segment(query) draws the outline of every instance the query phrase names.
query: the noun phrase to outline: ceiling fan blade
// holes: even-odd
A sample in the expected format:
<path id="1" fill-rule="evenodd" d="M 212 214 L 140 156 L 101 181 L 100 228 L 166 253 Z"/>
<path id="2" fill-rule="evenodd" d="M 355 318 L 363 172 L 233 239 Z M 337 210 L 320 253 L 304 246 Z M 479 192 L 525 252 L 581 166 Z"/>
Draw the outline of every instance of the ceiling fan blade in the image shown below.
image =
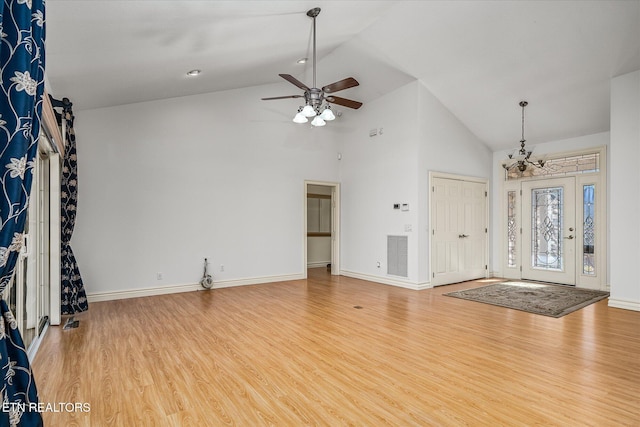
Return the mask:
<path id="1" fill-rule="evenodd" d="M 301 98 L 305 96 L 301 95 L 291 95 L 289 96 L 270 97 L 265 98 L 261 98 L 261 100 L 275 100 L 282 99 L 297 98 Z"/>
<path id="2" fill-rule="evenodd" d="M 322 90 L 326 93 L 331 93 L 347 89 L 353 87 L 360 85 L 353 77 L 349 77 L 323 87 Z"/>
<path id="3" fill-rule="evenodd" d="M 348 99 L 335 96 L 329 96 L 324 98 L 326 101 L 332 103 L 347 107 L 349 108 L 356 109 L 360 108 L 363 104 L 360 102 Z"/>
<path id="4" fill-rule="evenodd" d="M 283 78 L 301 89 L 306 90 L 304 91 L 309 91 L 309 88 L 303 83 L 298 80 L 292 76 L 288 74 L 279 74 L 279 76 Z"/>

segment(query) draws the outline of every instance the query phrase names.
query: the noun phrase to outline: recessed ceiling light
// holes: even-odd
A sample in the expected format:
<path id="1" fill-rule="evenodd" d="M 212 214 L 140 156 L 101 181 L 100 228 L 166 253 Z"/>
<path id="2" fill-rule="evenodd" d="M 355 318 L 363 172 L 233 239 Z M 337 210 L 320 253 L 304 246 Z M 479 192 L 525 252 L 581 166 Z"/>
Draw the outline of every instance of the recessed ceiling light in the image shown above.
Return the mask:
<path id="1" fill-rule="evenodd" d="M 191 70 L 186 73 L 188 77 L 189 76 L 196 76 L 200 74 L 201 72 L 202 71 L 198 69 L 195 69 Z"/>
<path id="2" fill-rule="evenodd" d="M 306 58 L 302 58 L 297 61 L 298 64 L 305 64 L 308 60 L 308 58 L 304 57 Z"/>

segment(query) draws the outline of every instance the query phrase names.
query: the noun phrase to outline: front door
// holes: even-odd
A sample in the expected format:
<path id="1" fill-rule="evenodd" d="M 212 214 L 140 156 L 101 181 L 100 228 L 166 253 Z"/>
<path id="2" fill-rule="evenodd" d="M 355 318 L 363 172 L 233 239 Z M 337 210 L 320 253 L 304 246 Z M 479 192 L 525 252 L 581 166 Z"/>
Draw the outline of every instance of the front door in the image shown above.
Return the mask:
<path id="1" fill-rule="evenodd" d="M 534 181 L 522 182 L 522 255 L 522 279 L 568 284 L 575 284 L 576 280 L 575 272 L 576 246 L 575 177 L 564 177 Z"/>

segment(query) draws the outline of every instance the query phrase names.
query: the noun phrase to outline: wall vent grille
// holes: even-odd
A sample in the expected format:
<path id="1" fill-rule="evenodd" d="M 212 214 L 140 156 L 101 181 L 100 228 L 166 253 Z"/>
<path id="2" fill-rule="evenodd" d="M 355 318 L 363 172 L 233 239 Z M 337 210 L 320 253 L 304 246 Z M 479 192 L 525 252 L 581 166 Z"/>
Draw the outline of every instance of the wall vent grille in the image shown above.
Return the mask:
<path id="1" fill-rule="evenodd" d="M 402 277 L 408 277 L 408 236 L 397 236 L 389 235 L 387 238 L 387 274 Z"/>

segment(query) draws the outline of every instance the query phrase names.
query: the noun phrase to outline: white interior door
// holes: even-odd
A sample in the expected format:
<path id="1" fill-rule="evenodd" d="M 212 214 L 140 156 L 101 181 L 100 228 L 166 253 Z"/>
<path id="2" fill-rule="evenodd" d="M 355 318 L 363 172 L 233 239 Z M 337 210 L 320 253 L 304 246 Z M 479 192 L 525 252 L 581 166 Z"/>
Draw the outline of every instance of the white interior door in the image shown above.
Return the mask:
<path id="1" fill-rule="evenodd" d="M 486 260 L 487 224 L 486 217 L 487 201 L 486 184 L 482 182 L 468 181 L 454 179 L 436 177 L 432 179 L 431 217 L 432 231 L 432 282 L 433 286 L 486 277 Z"/>
<path id="2" fill-rule="evenodd" d="M 575 177 L 564 177 L 534 181 L 522 182 L 522 254 L 522 279 L 568 284 L 575 284 L 576 235 L 575 194 Z"/>

